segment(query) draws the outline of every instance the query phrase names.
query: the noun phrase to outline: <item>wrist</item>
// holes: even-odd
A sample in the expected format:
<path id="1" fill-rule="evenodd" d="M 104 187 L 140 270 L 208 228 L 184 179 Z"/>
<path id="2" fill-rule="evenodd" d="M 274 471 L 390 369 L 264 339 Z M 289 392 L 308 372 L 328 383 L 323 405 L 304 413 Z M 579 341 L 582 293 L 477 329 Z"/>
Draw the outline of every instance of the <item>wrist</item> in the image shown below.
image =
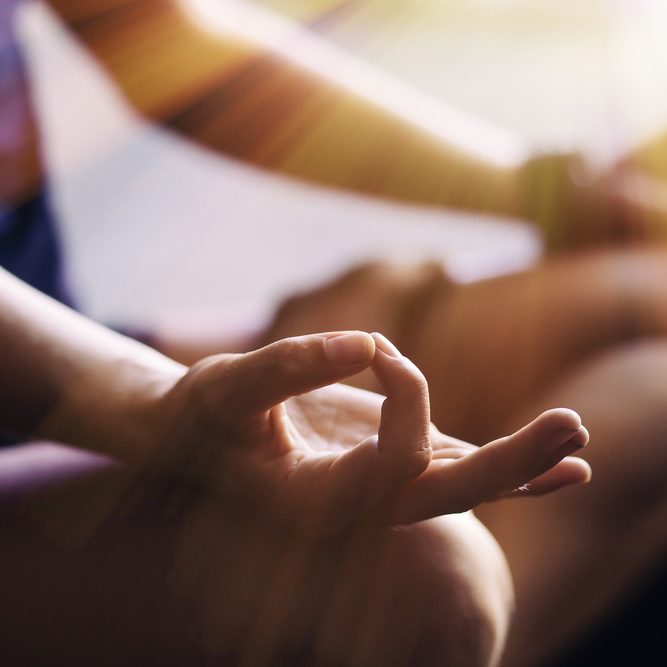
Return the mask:
<path id="1" fill-rule="evenodd" d="M 152 454 L 158 440 L 161 423 L 160 409 L 164 396 L 186 372 L 188 368 L 142 346 L 141 354 L 123 354 L 99 364 L 71 379 L 60 399 L 41 424 L 36 435 L 105 454 L 134 465 L 140 465 Z"/>

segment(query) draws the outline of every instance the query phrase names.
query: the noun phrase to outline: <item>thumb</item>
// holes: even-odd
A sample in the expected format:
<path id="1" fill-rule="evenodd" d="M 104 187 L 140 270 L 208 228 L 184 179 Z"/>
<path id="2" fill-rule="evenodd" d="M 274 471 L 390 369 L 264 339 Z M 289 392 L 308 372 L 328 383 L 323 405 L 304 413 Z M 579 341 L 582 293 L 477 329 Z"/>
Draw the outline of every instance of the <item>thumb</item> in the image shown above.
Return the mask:
<path id="1" fill-rule="evenodd" d="M 207 383 L 214 395 L 217 389 L 221 392 L 219 398 L 225 402 L 227 412 L 231 408 L 237 416 L 252 414 L 268 410 L 289 398 L 332 384 L 361 372 L 370 365 L 375 353 L 374 339 L 367 333 L 359 331 L 348 331 L 307 335 L 280 340 L 250 353 L 235 356 L 232 360 L 210 365 L 207 370 Z"/>

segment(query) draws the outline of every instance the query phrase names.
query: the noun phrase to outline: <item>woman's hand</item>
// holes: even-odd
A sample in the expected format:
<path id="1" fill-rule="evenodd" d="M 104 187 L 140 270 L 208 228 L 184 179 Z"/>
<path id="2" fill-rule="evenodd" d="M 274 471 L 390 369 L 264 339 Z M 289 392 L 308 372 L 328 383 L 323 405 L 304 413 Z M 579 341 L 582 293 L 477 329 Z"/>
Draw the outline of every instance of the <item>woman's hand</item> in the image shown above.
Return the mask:
<path id="1" fill-rule="evenodd" d="M 251 506 L 301 531 L 323 535 L 335 534 L 355 522 L 410 523 L 443 514 L 465 511 L 485 501 L 516 494 L 544 493 L 568 484 L 586 481 L 590 471 L 580 459 L 562 459 L 585 445 L 589 436 L 575 413 L 562 409 L 549 411 L 516 433 L 480 448 L 442 435 L 429 421 L 428 387 L 422 373 L 381 335 L 352 332 L 312 335 L 282 340 L 246 355 L 219 355 L 198 362 L 158 403 L 159 440 L 153 454 L 155 464 L 215 488 L 228 500 Z M 388 398 L 334 383 L 370 367 Z"/>

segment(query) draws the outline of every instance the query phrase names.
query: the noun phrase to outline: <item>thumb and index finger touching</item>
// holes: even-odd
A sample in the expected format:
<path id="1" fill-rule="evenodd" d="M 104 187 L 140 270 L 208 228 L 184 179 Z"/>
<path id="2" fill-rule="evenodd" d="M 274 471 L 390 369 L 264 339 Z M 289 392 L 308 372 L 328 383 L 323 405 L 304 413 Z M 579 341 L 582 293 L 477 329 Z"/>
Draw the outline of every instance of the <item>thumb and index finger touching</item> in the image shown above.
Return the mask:
<path id="1" fill-rule="evenodd" d="M 258 412 L 267 410 L 290 398 L 348 378 L 371 366 L 387 397 L 383 403 L 377 441 L 380 462 L 384 472 L 402 482 L 419 475 L 427 466 L 431 458 L 430 437 L 430 412 L 428 388 L 425 378 L 416 366 L 399 352 L 395 346 L 380 333 L 350 332 L 319 334 L 284 339 L 243 356 L 234 370 L 233 383 L 239 409 Z"/>

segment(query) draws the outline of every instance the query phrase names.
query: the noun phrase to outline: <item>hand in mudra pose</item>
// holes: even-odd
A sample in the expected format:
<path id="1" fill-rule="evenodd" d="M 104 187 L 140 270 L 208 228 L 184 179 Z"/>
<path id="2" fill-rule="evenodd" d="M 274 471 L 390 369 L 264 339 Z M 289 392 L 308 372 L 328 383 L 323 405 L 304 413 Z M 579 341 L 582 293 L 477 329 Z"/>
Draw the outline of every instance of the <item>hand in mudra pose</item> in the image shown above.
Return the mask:
<path id="1" fill-rule="evenodd" d="M 479 447 L 442 435 L 430 422 L 428 387 L 422 373 L 381 334 L 349 333 L 311 335 L 286 339 L 244 355 L 218 355 L 199 362 L 166 393 L 160 404 L 163 440 L 157 451 L 161 460 L 173 463 L 175 456 L 187 461 L 185 474 L 204 480 L 207 486 L 309 534 L 332 535 L 359 521 L 406 525 L 440 515 L 465 511 L 485 501 L 512 495 L 542 494 L 569 484 L 587 481 L 590 469 L 582 460 L 568 457 L 586 444 L 589 436 L 576 413 L 565 409 L 549 410 L 514 434 Z M 387 398 L 336 383 L 369 367 L 376 376 Z M 200 456 L 185 451 L 191 442 L 199 442 Z"/>
<path id="2" fill-rule="evenodd" d="M 463 512 L 482 502 L 515 494 L 539 494 L 589 479 L 587 463 L 567 456 L 585 445 L 589 436 L 575 413 L 564 409 L 550 410 L 513 435 L 479 447 L 443 435 L 430 423 L 428 388 L 421 372 L 378 333 L 344 332 L 287 338 L 245 355 L 217 355 L 199 362 L 165 395 L 162 414 L 167 435 L 156 452 L 173 465 L 173 454 L 194 466 L 186 470 L 212 491 L 193 511 L 183 536 L 175 570 L 179 589 L 199 601 L 202 642 L 211 655 L 238 655 L 242 664 L 270 664 L 281 655 L 305 655 L 303 664 L 366 665 L 447 664 L 464 666 L 495 664 L 507 630 L 512 594 L 504 558 L 492 538 L 469 513 L 457 517 L 440 515 Z M 387 397 L 335 383 L 370 366 Z M 192 442 L 198 442 L 201 458 L 192 459 Z"/>
<path id="3" fill-rule="evenodd" d="M 511 587 L 502 555 L 489 534 L 469 515 L 420 521 L 443 513 L 461 512 L 484 500 L 502 496 L 528 482 L 536 493 L 588 478 L 586 464 L 561 459 L 588 438 L 571 411 L 550 411 L 516 435 L 479 448 L 444 437 L 430 425 L 428 391 L 422 374 L 383 338 L 355 331 L 284 339 L 248 354 L 212 356 L 188 368 L 93 323 L 42 296 L 0 271 L 2 356 L 5 372 L 2 425 L 6 431 L 47 441 L 5 451 L 0 462 L 0 515 L 4 522 L 2 558 L 7 613 L 2 617 L 5 654 L 35 665 L 56 654 L 81 665 L 107 657 L 107 664 L 144 664 L 147 649 L 162 664 L 211 664 L 209 658 L 241 664 L 273 664 L 298 652 L 317 656 L 304 664 L 370 665 L 447 664 L 465 666 L 493 664 L 503 644 L 511 606 Z M 372 369 L 388 398 L 335 383 L 368 368 Z M 38 641 L 24 642 L 27 617 L 42 630 Z M 53 599 L 58 601 L 62 623 L 49 626 Z M 198 482 L 198 486 L 172 482 L 176 477 Z M 99 609 L 110 621 L 99 625 Z"/>

